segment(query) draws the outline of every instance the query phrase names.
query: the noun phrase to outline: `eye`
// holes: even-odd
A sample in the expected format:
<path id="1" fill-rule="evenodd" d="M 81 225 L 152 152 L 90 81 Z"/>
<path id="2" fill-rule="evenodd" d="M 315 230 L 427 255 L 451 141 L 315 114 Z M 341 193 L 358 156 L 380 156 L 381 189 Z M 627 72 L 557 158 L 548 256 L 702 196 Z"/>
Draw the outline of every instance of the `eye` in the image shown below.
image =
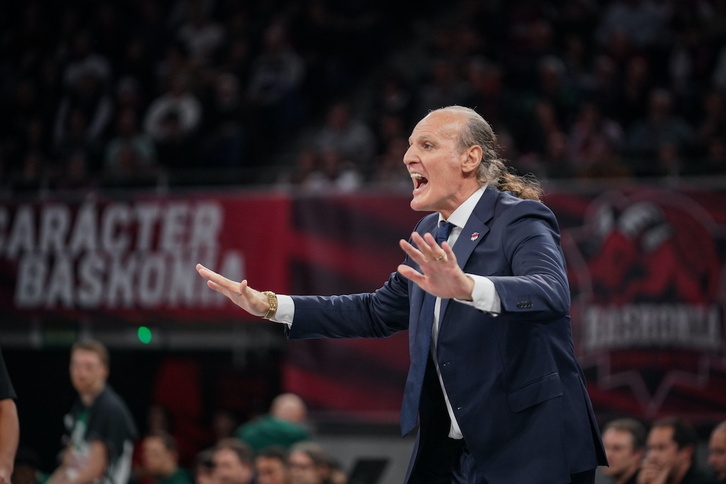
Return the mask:
<path id="1" fill-rule="evenodd" d="M 426 142 L 422 144 L 423 148 L 423 149 L 428 150 L 432 149 L 433 147 L 434 146 L 430 143 Z"/>

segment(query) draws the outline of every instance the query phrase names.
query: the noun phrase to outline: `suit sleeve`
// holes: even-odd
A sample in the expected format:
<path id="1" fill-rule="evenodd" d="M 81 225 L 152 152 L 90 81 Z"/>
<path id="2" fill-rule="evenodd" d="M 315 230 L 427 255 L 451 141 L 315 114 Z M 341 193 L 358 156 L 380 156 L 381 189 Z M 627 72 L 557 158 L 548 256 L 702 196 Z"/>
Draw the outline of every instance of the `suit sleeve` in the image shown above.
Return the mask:
<path id="1" fill-rule="evenodd" d="M 408 282 L 397 273 L 393 273 L 382 287 L 373 293 L 335 296 L 292 296 L 295 306 L 295 313 L 292 325 L 286 330 L 289 339 L 322 338 L 378 338 L 390 336 L 408 328 L 409 316 Z"/>
<path id="2" fill-rule="evenodd" d="M 555 218 L 551 211 L 542 203 L 531 201 L 523 201 L 510 208 L 499 217 L 506 225 L 500 233 L 504 234 L 501 242 L 504 255 L 509 265 L 511 275 L 494 275 L 488 277 L 493 283 L 500 298 L 502 312 L 515 316 L 520 313 L 523 317 L 543 319 L 560 318 L 569 314 L 570 300 L 564 255 L 561 250 L 559 229 Z"/>

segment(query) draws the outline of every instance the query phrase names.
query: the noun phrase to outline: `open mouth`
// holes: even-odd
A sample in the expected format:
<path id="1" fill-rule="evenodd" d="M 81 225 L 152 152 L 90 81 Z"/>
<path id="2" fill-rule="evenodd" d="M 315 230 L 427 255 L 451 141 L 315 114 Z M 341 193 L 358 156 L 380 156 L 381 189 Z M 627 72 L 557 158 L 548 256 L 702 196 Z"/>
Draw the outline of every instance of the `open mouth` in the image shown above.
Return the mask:
<path id="1" fill-rule="evenodd" d="M 417 190 L 422 188 L 426 185 L 428 184 L 428 179 L 422 175 L 417 173 L 411 173 L 411 177 L 413 181 L 414 185 L 414 189 Z"/>

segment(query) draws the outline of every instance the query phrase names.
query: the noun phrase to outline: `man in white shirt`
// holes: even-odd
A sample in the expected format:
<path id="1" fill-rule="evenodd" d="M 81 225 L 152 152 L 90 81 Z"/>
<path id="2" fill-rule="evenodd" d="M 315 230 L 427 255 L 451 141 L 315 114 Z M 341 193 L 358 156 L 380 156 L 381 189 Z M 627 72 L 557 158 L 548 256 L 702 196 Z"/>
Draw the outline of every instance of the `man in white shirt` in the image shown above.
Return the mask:
<path id="1" fill-rule="evenodd" d="M 418 427 L 418 436 L 406 479 L 406 483 L 501 483 L 576 484 L 593 483 L 597 465 L 607 463 L 581 369 L 575 359 L 569 315 L 569 290 L 557 223 L 552 212 L 539 201 L 541 191 L 535 180 L 510 173 L 496 154 L 496 136 L 487 122 L 471 109 L 453 106 L 430 112 L 414 127 L 403 162 L 413 181 L 412 209 L 433 212 L 418 223 L 409 240 L 399 242 L 407 257 L 382 287 L 373 293 L 341 296 L 278 296 L 269 291 L 259 292 L 243 282 L 234 282 L 198 264 L 197 270 L 210 286 L 250 313 L 285 324 L 290 339 L 325 337 L 383 337 L 409 330 L 410 365 L 401 413 L 401 425 L 404 436 Z"/>

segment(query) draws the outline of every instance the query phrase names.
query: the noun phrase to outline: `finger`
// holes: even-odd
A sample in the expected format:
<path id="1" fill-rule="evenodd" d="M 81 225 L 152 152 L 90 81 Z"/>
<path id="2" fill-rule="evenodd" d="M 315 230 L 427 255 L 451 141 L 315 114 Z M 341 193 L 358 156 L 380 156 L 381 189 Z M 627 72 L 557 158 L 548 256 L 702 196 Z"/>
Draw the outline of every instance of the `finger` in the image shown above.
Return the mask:
<path id="1" fill-rule="evenodd" d="M 425 243 L 425 246 L 422 251 L 427 259 L 432 260 L 440 261 L 445 258 L 446 258 L 447 254 L 443 249 L 443 244 L 448 243 L 444 241 L 440 246 L 435 239 L 431 233 L 424 234 L 422 239 Z"/>
<path id="2" fill-rule="evenodd" d="M 441 246 L 441 249 L 443 253 L 444 259 L 444 260 L 449 261 L 456 261 L 456 257 L 451 247 L 448 242 L 444 241 Z"/>
<path id="3" fill-rule="evenodd" d="M 430 258 L 433 252 L 438 246 L 435 240 L 431 234 L 426 233 L 422 236 L 415 232 L 412 235 L 412 239 L 416 245 L 426 258 Z"/>
<path id="4" fill-rule="evenodd" d="M 212 281 L 211 280 L 207 280 L 207 286 L 212 289 L 226 296 L 225 290 L 223 288 Z"/>
<path id="5" fill-rule="evenodd" d="M 437 243 L 431 234 L 425 233 L 423 236 L 415 232 L 412 235 L 411 239 L 423 257 L 424 262 L 432 261 L 438 257 L 437 252 L 439 248 Z"/>
<path id="6" fill-rule="evenodd" d="M 409 266 L 404 264 L 398 265 L 397 271 L 404 277 L 410 280 L 418 285 L 426 278 L 422 274 L 417 271 Z"/>
<path id="7" fill-rule="evenodd" d="M 402 249 L 413 261 L 420 265 L 426 261 L 425 256 L 415 247 L 406 240 L 401 239 L 399 244 Z"/>
<path id="8" fill-rule="evenodd" d="M 213 282 L 222 287 L 238 293 L 241 291 L 239 286 L 241 283 L 233 281 L 205 267 L 198 263 L 197 268 L 200 275 L 206 279 Z"/>

